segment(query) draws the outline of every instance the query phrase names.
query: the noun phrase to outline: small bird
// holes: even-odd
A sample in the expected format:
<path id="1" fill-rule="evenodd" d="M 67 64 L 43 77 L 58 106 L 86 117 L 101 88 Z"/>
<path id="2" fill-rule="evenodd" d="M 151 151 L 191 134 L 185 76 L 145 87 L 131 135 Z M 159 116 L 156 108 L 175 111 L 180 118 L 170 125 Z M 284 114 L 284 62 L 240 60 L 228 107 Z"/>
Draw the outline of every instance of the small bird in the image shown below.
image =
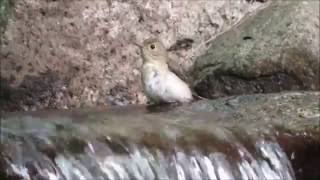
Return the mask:
<path id="1" fill-rule="evenodd" d="M 182 80 L 174 73 L 170 69 L 168 65 L 169 58 L 168 53 L 163 44 L 157 39 L 146 39 L 141 47 L 142 53 L 143 62 L 142 71 L 142 80 L 144 89 L 147 96 L 151 102 L 155 104 L 164 103 L 175 103 L 173 102 L 184 103 L 189 102 L 193 100 L 192 92 L 186 82 Z"/>

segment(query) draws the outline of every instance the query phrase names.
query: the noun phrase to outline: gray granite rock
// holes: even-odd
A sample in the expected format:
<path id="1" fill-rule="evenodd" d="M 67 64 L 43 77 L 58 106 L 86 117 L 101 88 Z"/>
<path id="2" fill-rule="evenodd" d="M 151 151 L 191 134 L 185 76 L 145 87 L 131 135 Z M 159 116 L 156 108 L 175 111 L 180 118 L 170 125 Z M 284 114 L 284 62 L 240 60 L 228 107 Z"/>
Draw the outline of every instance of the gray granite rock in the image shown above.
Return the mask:
<path id="1" fill-rule="evenodd" d="M 262 93 L 278 92 L 286 90 L 319 90 L 319 76 L 319 1 L 272 1 L 271 5 L 259 12 L 254 16 L 248 18 L 231 30 L 216 38 L 214 41 L 210 42 L 211 46 L 208 51 L 197 59 L 192 70 L 195 81 L 194 86 L 197 92 L 202 96 L 212 98 L 229 95 L 241 94 Z"/>

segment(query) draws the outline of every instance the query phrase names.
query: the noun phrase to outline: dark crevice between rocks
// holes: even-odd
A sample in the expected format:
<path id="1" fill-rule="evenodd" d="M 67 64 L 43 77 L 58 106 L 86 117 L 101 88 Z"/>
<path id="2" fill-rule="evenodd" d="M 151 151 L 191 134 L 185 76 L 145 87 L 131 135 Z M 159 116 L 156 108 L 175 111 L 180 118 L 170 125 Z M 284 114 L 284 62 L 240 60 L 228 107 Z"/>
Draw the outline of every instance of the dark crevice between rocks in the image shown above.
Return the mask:
<path id="1" fill-rule="evenodd" d="M 16 87 L 11 87 L 10 80 L 1 77 L 0 82 L 0 111 L 18 111 L 25 110 L 22 106 L 30 108 L 39 106 L 40 104 L 47 108 L 56 108 L 55 99 L 57 94 L 60 93 L 67 94 L 65 87 L 67 87 L 69 80 L 61 78 L 58 72 L 54 72 L 49 70 L 46 72 L 42 73 L 37 76 L 31 76 L 27 75 L 20 84 Z"/>
<path id="2" fill-rule="evenodd" d="M 254 38 L 250 36 L 245 36 L 244 35 L 243 40 L 254 40 Z"/>
<path id="3" fill-rule="evenodd" d="M 176 43 L 171 46 L 168 50 L 169 51 L 185 50 L 187 50 L 191 48 L 193 43 L 194 43 L 194 40 L 193 39 L 185 38 L 177 41 L 176 42 Z"/>
<path id="4" fill-rule="evenodd" d="M 264 3 L 265 3 L 269 0 L 246 0 L 246 2 L 251 3 L 257 2 Z"/>
<path id="5" fill-rule="evenodd" d="M 317 180 L 320 176 L 319 166 L 320 158 L 320 141 L 319 136 L 309 133 L 308 134 L 304 133 L 293 133 L 287 130 L 280 129 L 277 134 L 277 140 L 286 153 L 292 164 L 293 169 L 297 180 L 302 180 L 306 179 L 311 180 Z M 316 134 L 319 135 L 319 133 Z"/>
<path id="6" fill-rule="evenodd" d="M 295 90 L 309 90 L 312 88 L 307 85 L 303 83 L 300 79 L 293 75 L 285 72 L 277 72 L 272 74 L 249 78 L 230 73 L 214 74 L 208 76 L 199 83 L 195 85 L 195 91 L 201 96 L 208 98 L 215 98 L 232 95 L 250 94 L 259 93 L 272 93 L 284 91 Z"/>

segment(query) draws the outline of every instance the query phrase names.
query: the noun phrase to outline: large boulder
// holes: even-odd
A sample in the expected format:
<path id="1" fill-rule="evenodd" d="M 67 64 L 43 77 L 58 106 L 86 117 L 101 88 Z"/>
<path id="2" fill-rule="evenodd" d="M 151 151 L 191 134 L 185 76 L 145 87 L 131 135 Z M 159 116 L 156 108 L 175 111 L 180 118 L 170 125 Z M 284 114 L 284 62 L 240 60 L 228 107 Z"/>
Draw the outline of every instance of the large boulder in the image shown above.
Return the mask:
<path id="1" fill-rule="evenodd" d="M 1 109 L 6 111 L 23 110 L 31 110 L 53 108 L 63 109 L 68 108 L 103 106 L 112 105 L 143 104 L 146 99 L 140 85 L 140 74 L 139 70 L 142 62 L 136 43 L 140 43 L 151 36 L 158 36 L 163 41 L 167 48 L 173 46 L 175 50 L 170 53 L 176 57 L 177 63 L 187 67 L 191 65 L 193 58 L 187 60 L 187 57 L 193 57 L 194 53 L 200 53 L 203 48 L 198 48 L 195 52 L 192 47 L 196 47 L 208 39 L 213 37 L 235 24 L 245 16 L 263 5 L 263 3 L 249 3 L 245 1 L 238 2 L 220 1 L 172 1 L 168 0 L 156 1 L 152 0 L 134 1 L 112 0 L 103 1 L 99 0 L 71 0 L 65 1 L 21 0 L 11 1 L 5 0 L 0 2 L 0 17 L 1 29 L 3 29 L 2 22 L 7 22 L 7 16 L 10 9 L 13 15 L 8 22 L 6 32 L 1 35 L 0 60 L 1 66 L 1 86 L 4 92 L 1 98 Z M 11 3 L 15 2 L 14 8 Z"/>
<path id="2" fill-rule="evenodd" d="M 229 95 L 239 94 L 262 93 L 277 92 L 287 90 L 319 90 L 320 86 L 319 61 L 319 1 L 272 1 L 271 5 L 259 12 L 254 16 L 248 18 L 238 25 L 215 39 L 211 42 L 211 46 L 208 51 L 197 59 L 192 70 L 192 73 L 195 80 L 194 87 L 199 94 L 205 97 L 212 98 Z"/>

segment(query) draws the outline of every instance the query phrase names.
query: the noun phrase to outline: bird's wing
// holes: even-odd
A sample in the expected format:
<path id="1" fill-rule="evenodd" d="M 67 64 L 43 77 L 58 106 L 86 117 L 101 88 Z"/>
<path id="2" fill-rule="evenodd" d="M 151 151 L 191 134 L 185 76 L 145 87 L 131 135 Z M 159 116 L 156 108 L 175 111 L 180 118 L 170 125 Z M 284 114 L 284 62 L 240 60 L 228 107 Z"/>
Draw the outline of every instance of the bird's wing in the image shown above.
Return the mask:
<path id="1" fill-rule="evenodd" d="M 184 69 L 180 66 L 173 60 L 169 58 L 168 65 L 169 69 L 175 74 L 182 80 L 188 84 L 191 90 L 192 94 L 195 99 L 205 99 L 205 98 L 198 95 L 193 88 L 193 84 L 191 76 L 188 76 L 188 75 L 185 69 Z"/>
<path id="2" fill-rule="evenodd" d="M 171 59 L 169 59 L 168 64 L 169 70 L 173 72 L 175 74 L 182 80 L 186 82 L 187 84 L 191 85 L 192 82 L 190 76 L 187 76 L 187 73 L 185 69 L 184 69 L 177 63 L 173 60 Z"/>

